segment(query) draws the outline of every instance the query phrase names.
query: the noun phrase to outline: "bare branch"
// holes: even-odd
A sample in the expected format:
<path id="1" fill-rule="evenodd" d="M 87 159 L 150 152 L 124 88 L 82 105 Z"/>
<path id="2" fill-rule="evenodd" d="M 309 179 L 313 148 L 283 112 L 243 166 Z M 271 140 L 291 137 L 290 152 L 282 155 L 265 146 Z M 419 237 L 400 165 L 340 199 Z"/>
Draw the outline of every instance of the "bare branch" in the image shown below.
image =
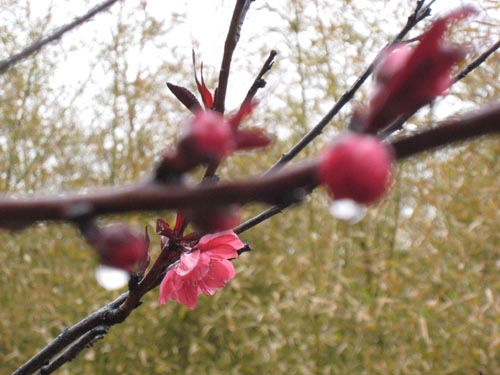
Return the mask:
<path id="1" fill-rule="evenodd" d="M 124 293 L 120 297 L 91 314 L 70 328 L 64 330 L 61 334 L 38 353 L 12 373 L 12 375 L 28 375 L 33 373 L 49 362 L 51 358 L 58 354 L 58 353 L 88 332 L 102 324 L 107 324 L 106 320 L 110 313 L 119 307 L 127 297 L 128 293 Z"/>
<path id="2" fill-rule="evenodd" d="M 90 330 L 83 335 L 73 344 L 54 360 L 47 364 L 42 367 L 39 372 L 39 375 L 47 375 L 52 373 L 58 369 L 67 362 L 72 360 L 82 351 L 87 348 L 91 346 L 97 341 L 104 338 L 107 333 L 110 327 L 106 325 L 100 325 Z"/>
<path id="3" fill-rule="evenodd" d="M 258 90 L 266 85 L 266 81 L 263 78 L 266 73 L 271 69 L 274 64 L 274 60 L 277 54 L 277 51 L 272 50 L 269 55 L 260 71 L 255 79 L 248 92 L 243 102 L 243 103 L 247 103 L 252 100 L 255 96 Z"/>
<path id="4" fill-rule="evenodd" d="M 452 143 L 492 133 L 500 133 L 500 105 L 497 104 L 490 107 L 484 108 L 476 112 L 463 116 L 458 120 L 446 122 L 439 126 L 428 129 L 416 134 L 393 141 L 391 143 L 395 151 L 396 159 L 399 160 L 404 159 L 419 153 Z"/>
<path id="5" fill-rule="evenodd" d="M 11 223 L 28 226 L 40 220 L 72 221 L 76 213 L 84 211 L 88 215 L 103 215 L 136 211 L 155 211 L 166 209 L 206 208 L 234 203 L 244 204 L 253 201 L 258 201 L 270 204 L 280 203 L 294 198 L 291 189 L 298 188 L 304 188 L 315 183 L 315 170 L 309 166 L 313 161 L 288 171 L 260 178 L 217 185 L 207 184 L 191 186 L 176 185 L 171 187 L 153 183 L 146 184 L 142 183 L 123 188 L 112 188 L 84 195 L 60 195 L 30 198 L 0 198 L 0 211 L 3 215 L 0 219 L 0 227 L 10 228 Z"/>
<path id="6" fill-rule="evenodd" d="M 76 18 L 71 22 L 58 28 L 58 29 L 51 34 L 39 39 L 32 44 L 21 51 L 0 62 L 0 74 L 5 73 L 10 68 L 19 62 L 32 55 L 40 51 L 44 46 L 61 38 L 64 34 L 89 20 L 97 14 L 107 9 L 119 0 L 108 0 L 94 7 L 85 14 Z"/>
<path id="7" fill-rule="evenodd" d="M 218 85 L 216 92 L 214 104 L 214 109 L 223 114 L 225 110 L 225 100 L 227 89 L 231 63 L 233 54 L 239 40 L 241 28 L 250 5 L 253 0 L 237 0 L 228 32 L 225 43 L 223 57 L 220 70 Z"/>

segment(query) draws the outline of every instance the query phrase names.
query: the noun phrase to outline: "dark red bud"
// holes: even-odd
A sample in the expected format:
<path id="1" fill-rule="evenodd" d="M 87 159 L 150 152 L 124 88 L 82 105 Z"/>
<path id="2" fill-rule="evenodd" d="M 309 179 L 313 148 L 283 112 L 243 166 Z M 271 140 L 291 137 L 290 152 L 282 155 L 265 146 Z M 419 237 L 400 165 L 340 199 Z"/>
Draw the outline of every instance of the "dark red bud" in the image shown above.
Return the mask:
<path id="1" fill-rule="evenodd" d="M 376 137 L 368 135 L 350 134 L 341 138 L 326 150 L 321 157 L 318 169 L 319 178 L 329 189 L 335 199 L 350 199 L 363 204 L 371 203 L 379 199 L 387 189 L 391 174 L 392 152 Z"/>
<path id="2" fill-rule="evenodd" d="M 189 213 L 189 218 L 193 225 L 202 233 L 214 233 L 232 229 L 240 223 L 240 214 L 238 206 L 233 205 L 228 207 L 210 210 L 197 211 Z"/>
<path id="3" fill-rule="evenodd" d="M 141 233 L 134 231 L 122 224 L 114 224 L 101 228 L 94 228 L 84 233 L 86 239 L 96 250 L 102 264 L 128 271 L 135 271 L 140 272 L 144 271 L 149 262 L 148 241 Z"/>

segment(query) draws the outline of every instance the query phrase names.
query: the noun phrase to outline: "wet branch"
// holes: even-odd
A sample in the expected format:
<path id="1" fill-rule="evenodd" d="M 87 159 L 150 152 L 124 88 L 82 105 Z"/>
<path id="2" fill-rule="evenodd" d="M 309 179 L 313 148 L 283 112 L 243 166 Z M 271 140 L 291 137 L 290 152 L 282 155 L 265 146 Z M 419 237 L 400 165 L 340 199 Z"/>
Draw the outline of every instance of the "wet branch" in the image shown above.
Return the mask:
<path id="1" fill-rule="evenodd" d="M 123 188 L 112 188 L 87 194 L 74 194 L 27 198 L 0 198 L 0 205 L 0 227 L 11 228 L 12 221 L 21 227 L 31 225 L 38 221 L 73 221 L 76 212 L 84 211 L 89 215 L 96 216 L 138 211 L 145 211 L 198 209 L 235 204 L 243 205 L 250 202 L 260 202 L 273 205 L 296 203 L 310 189 L 317 185 L 316 170 L 317 160 L 311 160 L 297 166 L 261 177 L 213 185 L 182 185 L 168 186 L 152 183 L 142 183 Z M 482 135 L 500 131 L 500 103 L 444 124 L 392 142 L 396 155 L 396 159 L 400 159 L 451 143 Z"/>

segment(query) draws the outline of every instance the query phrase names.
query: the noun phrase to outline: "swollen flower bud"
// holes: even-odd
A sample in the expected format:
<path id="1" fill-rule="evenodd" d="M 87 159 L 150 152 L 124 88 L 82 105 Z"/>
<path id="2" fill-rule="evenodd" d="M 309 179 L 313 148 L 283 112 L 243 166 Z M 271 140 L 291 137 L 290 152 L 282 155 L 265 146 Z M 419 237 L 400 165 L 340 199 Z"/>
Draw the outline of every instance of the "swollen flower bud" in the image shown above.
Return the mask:
<path id="1" fill-rule="evenodd" d="M 188 218 L 200 233 L 213 233 L 220 232 L 232 229 L 240 223 L 241 216 L 237 205 L 232 205 L 227 207 L 211 209 L 212 210 L 199 210 L 188 213 Z"/>
<path id="2" fill-rule="evenodd" d="M 91 227 L 88 231 L 84 231 L 85 238 L 96 250 L 102 264 L 108 266 L 121 269 L 128 271 L 144 271 L 147 266 L 149 260 L 148 247 L 148 241 L 142 234 L 132 230 L 121 224 L 114 224 L 103 228 Z"/>
<path id="3" fill-rule="evenodd" d="M 393 77 L 405 67 L 412 55 L 414 48 L 407 44 L 397 44 L 384 51 L 373 73 L 373 78 L 377 84 L 388 84 Z"/>
<path id="4" fill-rule="evenodd" d="M 391 151 L 376 137 L 368 135 L 354 134 L 349 134 L 338 140 L 323 153 L 318 168 L 319 180 L 327 186 L 335 199 L 350 199 L 363 204 L 372 203 L 379 199 L 387 189 L 390 179 L 392 159 Z"/>
<path id="5" fill-rule="evenodd" d="M 231 128 L 220 113 L 208 110 L 199 112 L 191 119 L 186 124 L 179 142 L 179 151 L 183 157 L 192 160 L 204 162 L 213 161 L 219 161 L 230 153 L 234 148 L 234 143 Z"/>

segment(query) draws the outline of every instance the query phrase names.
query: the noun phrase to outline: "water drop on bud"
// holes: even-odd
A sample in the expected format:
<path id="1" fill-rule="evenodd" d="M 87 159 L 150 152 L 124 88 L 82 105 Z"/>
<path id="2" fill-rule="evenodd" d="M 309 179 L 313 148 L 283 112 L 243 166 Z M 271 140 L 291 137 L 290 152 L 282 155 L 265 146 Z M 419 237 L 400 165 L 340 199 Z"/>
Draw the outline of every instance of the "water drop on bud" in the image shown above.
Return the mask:
<path id="1" fill-rule="evenodd" d="M 319 180 L 328 187 L 334 199 L 350 199 L 362 204 L 372 203 L 379 199 L 387 189 L 390 179 L 392 159 L 392 152 L 376 136 L 357 134 L 348 134 L 338 140 L 323 153 L 318 168 Z"/>
<path id="2" fill-rule="evenodd" d="M 362 220 L 366 214 L 367 210 L 366 206 L 359 204 L 354 201 L 350 199 L 339 199 L 332 202 L 330 206 L 330 213 L 336 218 L 340 220 L 344 221 L 349 224 L 355 224 Z"/>
<path id="3" fill-rule="evenodd" d="M 103 265 L 99 265 L 96 269 L 95 274 L 96 279 L 99 284 L 104 288 L 108 290 L 114 290 L 122 288 L 128 284 L 130 277 L 130 273 L 121 269 L 119 269 Z"/>

